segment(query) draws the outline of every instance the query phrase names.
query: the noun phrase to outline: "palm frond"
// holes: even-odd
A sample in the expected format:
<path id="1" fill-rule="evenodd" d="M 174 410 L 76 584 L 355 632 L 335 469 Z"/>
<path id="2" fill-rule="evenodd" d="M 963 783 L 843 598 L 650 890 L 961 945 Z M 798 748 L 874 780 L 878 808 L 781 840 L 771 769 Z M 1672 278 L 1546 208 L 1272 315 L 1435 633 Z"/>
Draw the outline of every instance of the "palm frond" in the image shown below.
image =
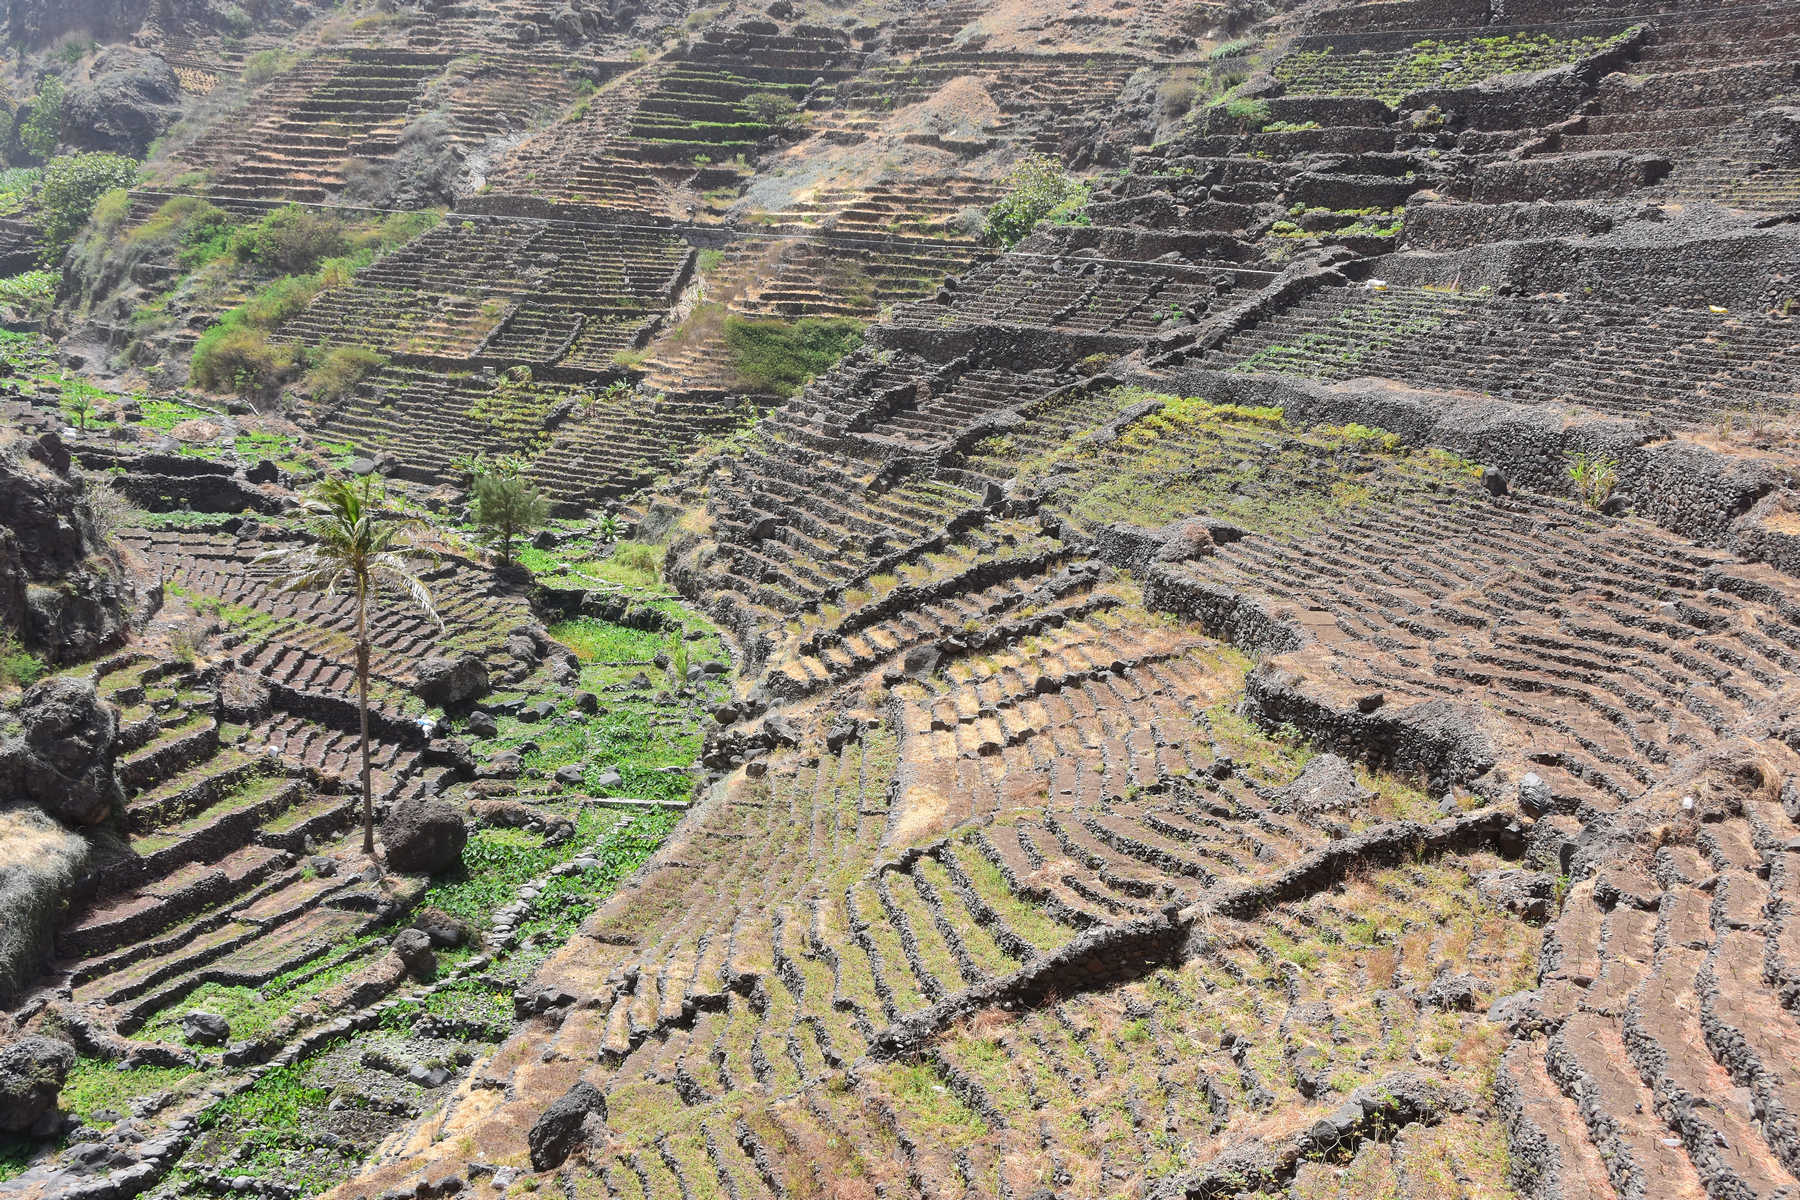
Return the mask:
<path id="1" fill-rule="evenodd" d="M 401 562 L 384 559 L 374 564 L 372 573 L 403 590 L 409 597 L 441 631 L 447 627 L 437 610 L 426 585 Z"/>

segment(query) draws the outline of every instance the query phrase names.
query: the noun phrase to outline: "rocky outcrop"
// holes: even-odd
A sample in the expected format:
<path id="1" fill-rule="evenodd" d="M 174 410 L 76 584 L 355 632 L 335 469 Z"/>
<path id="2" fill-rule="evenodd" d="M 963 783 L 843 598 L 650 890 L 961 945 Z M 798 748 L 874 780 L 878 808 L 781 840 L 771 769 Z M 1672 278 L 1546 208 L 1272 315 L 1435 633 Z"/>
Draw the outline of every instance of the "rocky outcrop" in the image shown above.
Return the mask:
<path id="1" fill-rule="evenodd" d="M 124 800 L 115 773 L 117 722 L 112 710 L 100 700 L 91 681 L 61 675 L 45 680 L 27 691 L 11 727 L 0 727 L 0 794 L 30 802 L 71 827 L 90 827 L 104 823 L 121 809 Z"/>
<path id="2" fill-rule="evenodd" d="M 26 1037 L 0 1048 L 0 1132 L 51 1134 L 60 1091 L 75 1060 L 75 1051 L 66 1043 L 43 1037 Z"/>
<path id="3" fill-rule="evenodd" d="M 91 66 L 88 79 L 70 86 L 63 102 L 63 141 L 76 148 L 143 157 L 149 146 L 179 115 L 180 84 L 174 72 L 160 56 L 119 46 L 103 51 Z"/>
<path id="4" fill-rule="evenodd" d="M 53 433 L 30 441 L 16 436 L 0 443 L 0 626 L 15 632 L 25 646 L 55 665 L 80 661 L 119 644 L 128 630 L 129 593 L 117 558 L 106 546 L 80 478 L 73 474 L 67 450 Z"/>
<path id="5" fill-rule="evenodd" d="M 121 40 L 136 31 L 150 10 L 149 0 L 76 0 L 72 3 L 60 3 L 53 0 L 19 0 L 9 6 L 5 30 L 8 41 L 35 49 L 70 33 L 80 33 L 101 40 Z"/>

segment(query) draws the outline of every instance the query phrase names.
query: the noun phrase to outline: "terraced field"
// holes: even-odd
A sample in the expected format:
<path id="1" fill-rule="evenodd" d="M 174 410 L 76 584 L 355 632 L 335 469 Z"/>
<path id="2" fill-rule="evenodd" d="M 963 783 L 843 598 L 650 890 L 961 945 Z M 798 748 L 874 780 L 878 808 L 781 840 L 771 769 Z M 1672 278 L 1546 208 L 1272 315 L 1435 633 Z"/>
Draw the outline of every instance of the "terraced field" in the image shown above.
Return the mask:
<path id="1" fill-rule="evenodd" d="M 80 93 L 126 45 L 169 66 L 182 118 L 39 278 L 2 281 L 0 516 L 0 1198 L 435 1198 L 1334 1197 L 1777 1200 L 1800 1193 L 1790 1069 L 1800 1017 L 1789 891 L 1800 835 L 1800 445 L 1794 365 L 1797 18 L 1790 6 L 1705 0 L 1128 4 L 986 2 L 728 5 L 510 0 L 209 17 L 167 5 L 102 48 L 31 14 L 1 75 L 27 151 L 50 74 Z M 332 540 L 312 509 L 332 479 L 366 480 L 371 526 L 406 552 L 369 592 L 291 574 Z M 9 246 L 41 237 L 58 195 L 35 165 L 3 176 Z M 40 630 L 105 618 L 94 652 L 62 654 Z"/>

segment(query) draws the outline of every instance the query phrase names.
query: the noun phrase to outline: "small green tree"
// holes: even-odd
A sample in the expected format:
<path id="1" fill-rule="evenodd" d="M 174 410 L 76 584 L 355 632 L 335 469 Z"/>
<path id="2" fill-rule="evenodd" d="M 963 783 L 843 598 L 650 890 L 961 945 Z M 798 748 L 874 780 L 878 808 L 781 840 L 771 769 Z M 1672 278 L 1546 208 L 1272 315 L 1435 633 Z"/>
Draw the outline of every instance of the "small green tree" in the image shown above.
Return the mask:
<path id="1" fill-rule="evenodd" d="M 541 527 L 548 518 L 548 504 L 525 476 L 518 460 L 510 457 L 478 465 L 473 478 L 474 517 L 484 543 L 498 546 L 503 566 L 510 566 L 512 545 L 515 538 Z"/>
<path id="2" fill-rule="evenodd" d="M 368 628 L 368 614 L 379 584 L 387 583 L 401 591 L 441 629 L 445 627 L 414 564 L 421 554 L 411 538 L 417 523 L 383 520 L 380 484 L 372 474 L 356 481 L 332 476 L 320 481 L 304 505 L 310 542 L 260 555 L 257 562 L 274 562 L 285 570 L 281 585 L 286 591 L 307 591 L 333 595 L 343 586 L 354 598 L 356 672 L 360 718 L 361 779 L 363 799 L 364 853 L 373 858 L 375 851 L 368 722 L 368 696 L 371 645 Z"/>
<path id="3" fill-rule="evenodd" d="M 1086 222 L 1085 211 L 1092 190 L 1087 183 L 1069 174 L 1056 159 L 1041 154 L 1030 156 L 1013 169 L 1006 179 L 1008 190 L 988 211 L 983 240 L 1006 249 L 1016 246 L 1040 223 L 1079 224 Z"/>
<path id="4" fill-rule="evenodd" d="M 128 158 L 114 154 L 94 153 L 57 156 L 44 170 L 38 195 L 45 262 L 50 265 L 59 262 L 75 235 L 88 220 L 101 196 L 115 189 L 131 187 L 137 177 L 139 164 Z"/>
<path id="5" fill-rule="evenodd" d="M 61 79 L 54 75 L 46 75 L 41 79 L 27 115 L 18 125 L 18 138 L 21 149 L 33 162 L 46 162 L 53 157 L 60 138 L 64 89 Z"/>
<path id="6" fill-rule="evenodd" d="M 62 390 L 62 408 L 70 415 L 74 417 L 81 432 L 86 433 L 88 420 L 93 408 L 93 391 L 78 381 L 65 381 Z"/>

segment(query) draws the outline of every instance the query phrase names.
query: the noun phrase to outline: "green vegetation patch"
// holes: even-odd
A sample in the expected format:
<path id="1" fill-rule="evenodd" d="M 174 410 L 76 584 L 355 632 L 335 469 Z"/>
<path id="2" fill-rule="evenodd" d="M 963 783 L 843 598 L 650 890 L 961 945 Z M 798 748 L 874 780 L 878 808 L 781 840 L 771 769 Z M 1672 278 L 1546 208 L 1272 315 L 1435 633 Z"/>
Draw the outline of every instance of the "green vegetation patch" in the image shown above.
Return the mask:
<path id="1" fill-rule="evenodd" d="M 363 1159 L 353 1144 L 322 1141 L 312 1129 L 317 1116 L 333 1098 L 331 1090 L 308 1083 L 304 1064 L 273 1069 L 249 1088 L 210 1107 L 199 1116 L 200 1132 L 192 1162 L 220 1161 L 207 1151 L 210 1145 L 217 1152 L 229 1144 L 233 1171 L 262 1178 L 276 1178 L 308 1195 L 320 1192 L 349 1175 Z M 191 1171 L 185 1165 L 171 1175 L 175 1183 L 192 1182 Z"/>
<path id="2" fill-rule="evenodd" d="M 370 952 L 386 944 L 373 933 L 334 946 L 326 959 L 313 958 L 284 972 L 260 987 L 206 983 L 190 991 L 179 1003 L 166 1007 L 137 1036 L 154 1041 L 189 1044 L 180 1027 L 180 1016 L 195 1009 L 214 1013 L 229 1021 L 233 1040 L 254 1040 L 268 1033 L 300 1004 L 366 966 Z"/>
<path id="3" fill-rule="evenodd" d="M 328 347 L 315 352 L 304 346 L 271 341 L 270 332 L 305 309 L 322 291 L 350 286 L 358 272 L 388 250 L 414 238 L 433 227 L 443 214 L 434 210 L 395 214 L 357 224 L 289 205 L 248 226 L 208 234 L 199 253 L 222 258 L 227 252 L 243 271 L 275 275 L 203 333 L 194 346 L 190 364 L 193 381 L 202 388 L 255 397 L 268 397 L 302 370 L 308 372 L 302 388 L 319 400 L 338 399 L 384 360 L 363 347 Z"/>
<path id="4" fill-rule="evenodd" d="M 46 166 L 39 181 L 36 198 L 43 248 L 43 261 L 48 265 L 59 261 L 79 230 L 86 224 L 102 196 L 117 189 L 127 188 L 138 179 L 138 163 L 128 158 L 114 154 L 92 153 L 60 155 Z"/>
<path id="5" fill-rule="evenodd" d="M 53 304 L 60 276 L 57 272 L 45 270 L 31 271 L 0 279 L 0 309 L 10 310 L 22 318 L 35 319 L 44 316 Z"/>
<path id="6" fill-rule="evenodd" d="M 1630 36 L 1632 30 L 1617 35 L 1564 38 L 1546 34 L 1525 33 L 1451 40 L 1423 39 L 1400 53 L 1364 51 L 1343 54 L 1334 47 L 1294 52 L 1277 64 L 1274 73 L 1291 94 L 1370 96 L 1390 103 L 1425 88 L 1457 88 L 1505 74 L 1544 70 L 1590 56 Z"/>
<path id="7" fill-rule="evenodd" d="M 1008 250 L 1022 241 L 1040 224 L 1088 224 L 1085 211 L 1091 197 L 1091 186 L 1064 170 L 1060 162 L 1045 155 L 1033 155 L 1015 167 L 1006 180 L 1007 192 L 989 208 L 983 233 L 984 241 Z"/>
<path id="8" fill-rule="evenodd" d="M 814 377 L 822 374 L 861 343 L 864 323 L 855 319 L 806 317 L 794 322 L 729 316 L 724 323 L 725 344 L 732 357 L 734 386 L 745 391 L 763 395 L 792 396 Z"/>
<path id="9" fill-rule="evenodd" d="M 1248 531 L 1289 536 L 1303 534 L 1348 511 L 1393 500 L 1405 489 L 1470 481 L 1473 465 L 1436 450 L 1415 450 L 1391 432 L 1357 425 L 1302 430 L 1287 425 L 1282 409 L 1215 404 L 1199 397 L 1179 397 L 1118 388 L 1111 399 L 1120 408 L 1149 400 L 1161 408 L 1130 423 L 1113 438 L 1076 437 L 1017 462 L 1020 477 L 1043 479 L 1059 507 L 1084 528 L 1120 522 L 1151 529 L 1194 514 L 1215 517 Z"/>
<path id="10" fill-rule="evenodd" d="M 29 1169 L 35 1156 L 43 1149 L 36 1141 L 22 1136 L 0 1135 L 0 1184 L 15 1178 Z"/>
<path id="11" fill-rule="evenodd" d="M 1455 315 L 1454 302 L 1446 298 L 1444 309 L 1407 308 L 1379 300 L 1367 303 L 1347 304 L 1332 318 L 1290 340 L 1261 347 L 1230 368 L 1235 371 L 1299 374 L 1313 378 L 1340 380 L 1356 376 L 1366 362 L 1396 345 L 1416 341 L 1444 325 Z"/>
<path id="12" fill-rule="evenodd" d="M 102 1128 L 129 1115 L 132 1101 L 178 1089 L 195 1075 L 189 1067 L 133 1067 L 82 1057 L 77 1062 L 61 1092 L 61 1107 L 87 1124 Z"/>

